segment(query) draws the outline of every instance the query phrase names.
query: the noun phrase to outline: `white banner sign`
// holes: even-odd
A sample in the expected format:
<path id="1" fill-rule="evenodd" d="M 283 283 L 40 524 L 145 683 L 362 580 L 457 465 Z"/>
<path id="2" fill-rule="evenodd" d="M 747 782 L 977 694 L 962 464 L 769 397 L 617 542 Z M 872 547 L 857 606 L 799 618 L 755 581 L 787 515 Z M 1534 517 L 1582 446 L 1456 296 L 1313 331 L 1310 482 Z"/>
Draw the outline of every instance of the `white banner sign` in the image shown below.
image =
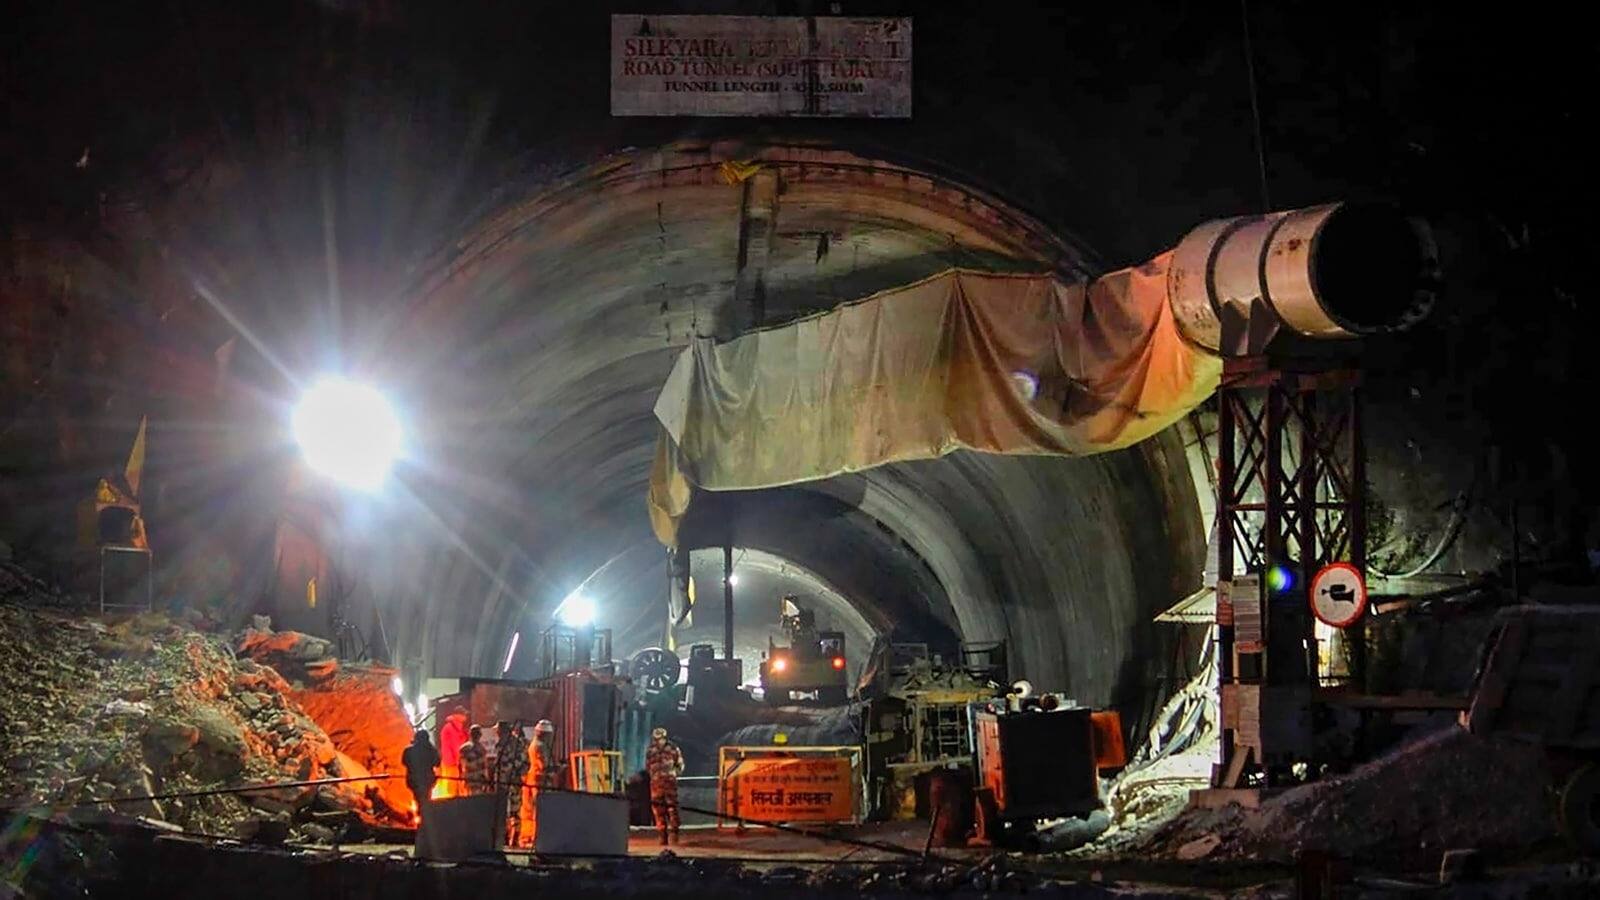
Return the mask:
<path id="1" fill-rule="evenodd" d="M 701 116 L 910 118 L 911 114 L 911 18 L 867 19 L 840 17 L 657 16 L 613 15 L 611 30 L 611 111 L 614 116 Z"/>

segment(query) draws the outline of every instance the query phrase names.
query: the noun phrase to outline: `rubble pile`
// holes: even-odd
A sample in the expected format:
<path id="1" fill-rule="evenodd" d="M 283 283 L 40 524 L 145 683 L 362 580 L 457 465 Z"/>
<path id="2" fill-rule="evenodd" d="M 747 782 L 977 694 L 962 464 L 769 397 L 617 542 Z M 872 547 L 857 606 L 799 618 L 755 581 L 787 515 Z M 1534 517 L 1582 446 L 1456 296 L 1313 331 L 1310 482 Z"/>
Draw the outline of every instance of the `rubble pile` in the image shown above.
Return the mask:
<path id="1" fill-rule="evenodd" d="M 1185 749 L 1127 769 L 1105 787 L 1104 829 L 1095 830 L 1095 815 L 1082 822 L 1068 822 L 1059 830 L 1065 833 L 1057 837 L 1054 830 L 1046 832 L 1045 850 L 1077 851 L 1078 856 L 1118 858 L 1133 855 L 1182 815 L 1188 807 L 1190 792 L 1208 786 L 1212 767 L 1219 754 L 1219 734 L 1214 728 Z"/>
<path id="2" fill-rule="evenodd" d="M 676 884 L 717 885 L 707 890 L 715 896 L 752 896 L 805 891 L 809 896 L 856 897 L 871 894 L 903 894 L 986 897 L 1009 894 L 1046 893 L 1057 884 L 1048 876 L 1031 871 L 1000 852 L 979 859 L 916 864 L 902 860 L 856 864 L 840 862 L 825 867 L 789 864 L 750 866 L 726 859 L 682 858 L 667 849 L 654 858 L 596 861 L 586 870 L 603 894 L 619 883 L 633 887 Z"/>
<path id="3" fill-rule="evenodd" d="M 1454 847 L 1509 851 L 1553 838 L 1556 821 L 1550 775 L 1541 751 L 1534 746 L 1488 740 L 1448 723 L 1347 774 L 1301 785 L 1263 799 L 1259 809 L 1243 809 L 1235 804 L 1217 810 L 1189 810 L 1151 844 L 1150 850 L 1181 859 L 1291 859 L 1302 850 L 1314 850 L 1351 859 L 1425 862 Z"/>
<path id="4" fill-rule="evenodd" d="M 234 655 L 228 644 L 157 613 L 99 619 L 34 605 L 0 602 L 0 773 L 0 793 L 13 805 L 46 806 L 61 812 L 99 809 L 156 819 L 193 831 L 250 838 L 287 838 L 320 841 L 349 836 L 383 819 L 362 783 L 284 788 L 272 791 L 96 804 L 96 800 L 187 793 L 225 787 L 365 775 L 360 765 L 342 757 L 326 733 L 293 701 L 288 683 L 272 668 Z"/>
<path id="5" fill-rule="evenodd" d="M 26 603 L 37 605 L 45 604 L 55 606 L 63 605 L 68 602 L 66 596 L 52 585 L 38 578 L 16 564 L 0 559 L 0 603 Z"/>
<path id="6" fill-rule="evenodd" d="M 259 618 L 253 627 L 245 630 L 234 644 L 237 653 L 283 675 L 289 684 L 282 686 L 285 693 L 332 739 L 344 770 L 358 768 L 375 773 L 403 773 L 402 755 L 413 737 L 413 727 L 392 685 L 397 670 L 376 664 L 342 662 L 335 657 L 330 642 L 300 632 L 273 632 L 268 622 Z M 373 782 L 373 801 L 399 818 L 407 818 L 412 811 L 413 798 L 401 778 Z"/>

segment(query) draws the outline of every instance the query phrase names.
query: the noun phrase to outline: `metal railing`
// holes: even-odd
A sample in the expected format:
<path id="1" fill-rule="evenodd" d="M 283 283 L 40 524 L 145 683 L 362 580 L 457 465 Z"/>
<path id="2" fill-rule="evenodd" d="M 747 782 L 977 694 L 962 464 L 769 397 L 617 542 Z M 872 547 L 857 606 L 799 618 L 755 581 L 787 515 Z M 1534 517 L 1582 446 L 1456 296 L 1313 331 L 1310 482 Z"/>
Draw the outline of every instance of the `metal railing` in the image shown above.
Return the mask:
<path id="1" fill-rule="evenodd" d="M 102 545 L 99 549 L 99 563 L 98 596 L 100 611 L 103 615 L 108 608 L 139 608 L 139 604 L 119 603 L 108 604 L 106 594 L 107 554 L 114 553 L 142 555 L 146 559 L 145 584 L 145 601 L 142 608 L 149 612 L 153 607 L 153 555 L 149 549 L 128 546 Z"/>

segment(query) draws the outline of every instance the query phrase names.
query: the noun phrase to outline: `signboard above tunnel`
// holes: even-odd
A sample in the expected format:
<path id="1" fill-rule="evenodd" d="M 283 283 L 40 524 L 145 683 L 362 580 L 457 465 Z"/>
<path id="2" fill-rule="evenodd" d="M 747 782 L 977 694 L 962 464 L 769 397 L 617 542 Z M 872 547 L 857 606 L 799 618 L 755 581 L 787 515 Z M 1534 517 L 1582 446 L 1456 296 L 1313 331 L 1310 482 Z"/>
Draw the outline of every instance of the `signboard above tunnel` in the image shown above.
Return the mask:
<path id="1" fill-rule="evenodd" d="M 611 30 L 611 113 L 615 116 L 697 116 L 905 118 L 911 117 L 911 18 L 895 18 L 612 15 Z"/>

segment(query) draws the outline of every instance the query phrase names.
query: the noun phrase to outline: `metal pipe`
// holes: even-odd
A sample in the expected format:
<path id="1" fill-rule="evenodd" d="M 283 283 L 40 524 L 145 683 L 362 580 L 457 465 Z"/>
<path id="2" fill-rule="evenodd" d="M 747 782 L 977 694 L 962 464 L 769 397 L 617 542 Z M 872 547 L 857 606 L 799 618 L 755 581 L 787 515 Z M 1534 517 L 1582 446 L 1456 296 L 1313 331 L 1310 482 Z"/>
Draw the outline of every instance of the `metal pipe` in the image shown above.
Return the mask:
<path id="1" fill-rule="evenodd" d="M 1367 546 L 1367 463 L 1363 416 L 1363 396 L 1360 387 L 1355 387 L 1349 392 L 1349 444 L 1351 456 L 1351 481 L 1350 490 L 1354 492 L 1349 511 L 1349 558 L 1365 580 L 1368 571 Z M 1359 619 L 1345 630 L 1345 634 L 1354 637 L 1348 651 L 1348 665 L 1352 683 L 1360 690 L 1366 690 L 1367 654 L 1367 621 L 1373 615 L 1370 602 Z"/>
<path id="2" fill-rule="evenodd" d="M 723 580 L 724 598 L 724 659 L 734 659 L 734 598 L 732 577 L 733 573 L 733 550 L 731 534 L 724 544 L 724 576 Z"/>
<path id="3" fill-rule="evenodd" d="M 329 785 L 356 782 L 380 781 L 400 777 L 394 774 L 376 774 L 374 775 L 319 779 L 248 785 L 180 792 L 161 793 L 92 799 L 66 804 L 55 804 L 56 807 L 72 808 L 128 802 L 142 802 L 158 800 L 183 799 Z"/>
<path id="4" fill-rule="evenodd" d="M 1218 584 L 1231 583 L 1235 574 L 1235 510 L 1238 497 L 1235 450 L 1239 396 L 1235 389 L 1225 386 L 1219 391 L 1218 480 L 1215 520 L 1218 524 Z M 1234 628 L 1230 614 L 1226 622 L 1219 621 L 1217 628 L 1219 684 L 1227 684 L 1234 678 Z"/>
<path id="5" fill-rule="evenodd" d="M 1238 354 L 1224 339 L 1223 323 L 1265 316 L 1296 334 L 1313 339 L 1342 339 L 1408 328 L 1429 313 L 1438 290 L 1437 255 L 1428 226 L 1387 205 L 1336 203 L 1302 209 L 1209 221 L 1192 230 L 1174 249 L 1168 268 L 1168 299 L 1184 336 L 1209 349 Z"/>

